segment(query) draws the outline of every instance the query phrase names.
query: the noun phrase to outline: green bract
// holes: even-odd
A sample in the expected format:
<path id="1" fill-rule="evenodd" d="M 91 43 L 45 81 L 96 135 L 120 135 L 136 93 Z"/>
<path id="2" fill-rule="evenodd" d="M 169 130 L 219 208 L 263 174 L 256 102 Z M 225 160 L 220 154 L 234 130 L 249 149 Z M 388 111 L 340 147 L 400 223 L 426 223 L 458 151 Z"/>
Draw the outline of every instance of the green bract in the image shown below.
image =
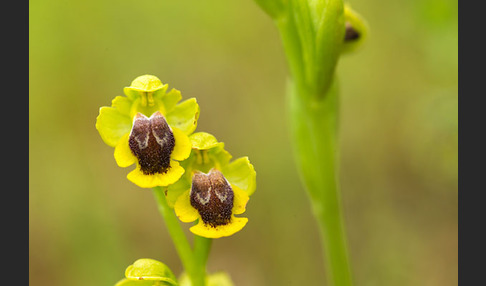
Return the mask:
<path id="1" fill-rule="evenodd" d="M 178 285 L 177 280 L 175 276 L 172 272 L 168 266 L 163 263 L 156 260 L 150 259 L 139 259 L 132 264 L 133 265 L 128 266 L 125 272 L 126 279 L 119 281 L 115 286 L 127 286 L 131 285 L 135 286 L 156 285 Z"/>
<path id="2" fill-rule="evenodd" d="M 227 165 L 223 166 L 222 171 L 228 181 L 235 185 L 246 192 L 249 196 L 253 194 L 256 188 L 256 173 L 253 166 L 249 161 L 248 157 L 242 157 L 235 160 Z"/>

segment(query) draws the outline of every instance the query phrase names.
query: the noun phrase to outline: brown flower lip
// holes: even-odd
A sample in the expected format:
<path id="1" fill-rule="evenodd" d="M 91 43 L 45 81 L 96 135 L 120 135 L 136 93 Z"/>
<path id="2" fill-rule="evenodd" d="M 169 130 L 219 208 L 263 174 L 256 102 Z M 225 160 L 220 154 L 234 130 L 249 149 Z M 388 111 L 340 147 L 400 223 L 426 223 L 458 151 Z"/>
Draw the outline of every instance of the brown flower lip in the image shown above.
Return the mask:
<path id="1" fill-rule="evenodd" d="M 213 227 L 228 224 L 231 220 L 234 197 L 234 193 L 230 185 L 221 172 L 214 169 L 207 174 L 200 172 L 196 172 L 193 176 L 192 185 L 190 195 L 190 203 L 199 213 L 204 223 Z"/>
<path id="2" fill-rule="evenodd" d="M 170 157 L 175 145 L 175 139 L 172 131 L 163 115 L 158 110 L 149 118 L 140 113 L 135 116 L 132 129 L 129 138 L 129 147 L 133 154 L 138 160 L 142 172 L 146 175 L 152 175 L 158 173 L 162 174 L 167 172 L 170 167 Z"/>

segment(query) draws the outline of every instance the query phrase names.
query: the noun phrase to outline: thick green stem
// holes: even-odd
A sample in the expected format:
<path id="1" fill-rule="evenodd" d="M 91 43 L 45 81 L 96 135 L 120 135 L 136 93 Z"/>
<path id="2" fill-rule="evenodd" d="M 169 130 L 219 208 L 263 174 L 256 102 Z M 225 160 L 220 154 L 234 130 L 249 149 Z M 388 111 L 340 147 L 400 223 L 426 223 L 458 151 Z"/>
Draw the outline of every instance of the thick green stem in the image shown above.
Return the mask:
<path id="1" fill-rule="evenodd" d="M 337 123 L 338 105 L 337 98 L 338 94 L 336 81 L 334 79 L 331 88 L 323 95 L 315 95 L 303 86 L 291 83 L 288 87 L 288 103 L 293 144 L 297 163 L 301 178 L 306 188 L 310 198 L 314 214 L 318 222 L 324 254 L 329 285 L 344 286 L 352 285 L 351 273 L 349 264 L 339 190 L 337 182 L 336 168 L 337 158 Z"/>
<path id="2" fill-rule="evenodd" d="M 319 226 L 325 263 L 329 285 L 342 286 L 352 285 L 351 274 L 347 252 L 343 218 L 342 219 L 340 196 L 336 175 L 337 136 L 338 94 L 336 82 L 333 76 L 344 34 L 344 21 L 342 1 L 325 1 L 313 2 L 314 14 L 306 12 L 308 2 L 289 1 L 285 15 L 275 20 L 280 33 L 289 65 L 292 83 L 288 86 L 288 103 L 291 129 L 296 161 L 301 178 L 309 195 L 314 214 Z M 316 26 L 310 28 L 308 18 L 312 15 L 318 18 Z"/>
<path id="3" fill-rule="evenodd" d="M 200 268 L 205 269 L 205 263 L 201 267 L 199 259 L 197 259 L 191 248 L 177 217 L 172 209 L 168 206 L 163 187 L 154 187 L 153 192 L 160 212 L 164 220 L 169 233 L 171 237 L 184 268 L 191 280 L 193 286 L 205 286 L 205 271 L 201 271 Z"/>

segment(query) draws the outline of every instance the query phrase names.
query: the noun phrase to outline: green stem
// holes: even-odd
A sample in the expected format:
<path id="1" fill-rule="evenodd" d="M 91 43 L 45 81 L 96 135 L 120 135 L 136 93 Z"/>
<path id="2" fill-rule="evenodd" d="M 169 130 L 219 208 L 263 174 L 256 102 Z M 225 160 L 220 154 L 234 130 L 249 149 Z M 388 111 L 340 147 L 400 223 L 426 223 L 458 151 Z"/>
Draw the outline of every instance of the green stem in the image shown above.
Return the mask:
<path id="1" fill-rule="evenodd" d="M 196 235 L 194 237 L 194 255 L 197 267 L 197 270 L 198 274 L 204 277 L 206 276 L 206 266 L 208 259 L 212 243 L 212 239 L 211 238 L 207 238 Z"/>
<path id="2" fill-rule="evenodd" d="M 276 23 L 279 30 L 289 66 L 292 81 L 288 88 L 288 104 L 292 137 L 296 160 L 300 176 L 309 195 L 313 211 L 318 223 L 329 285 L 344 286 L 352 285 L 351 273 L 349 264 L 339 190 L 336 175 L 338 94 L 337 86 L 333 74 L 341 48 L 344 30 L 343 2 L 339 0 L 333 0 L 314 2 L 308 7 L 311 2 L 289 0 L 284 16 L 277 18 Z M 314 26 L 308 26 L 311 17 L 317 17 Z M 309 13 L 308 8 L 314 9 L 314 13 Z"/>
<path id="3" fill-rule="evenodd" d="M 303 86 L 291 83 L 288 87 L 288 101 L 291 129 L 296 161 L 299 168 L 301 178 L 306 188 L 312 204 L 314 214 L 318 222 L 324 255 L 329 285 L 346 286 L 352 285 L 351 273 L 349 264 L 341 206 L 340 195 L 336 176 L 337 134 L 337 101 L 338 93 L 336 81 L 334 79 L 331 88 L 322 96 L 317 96 Z"/>
<path id="4" fill-rule="evenodd" d="M 163 187 L 154 187 L 153 191 L 158 207 L 160 213 L 164 220 L 169 233 L 171 237 L 184 268 L 191 280 L 193 286 L 205 286 L 205 272 L 201 273 L 199 262 L 193 252 L 176 215 L 173 210 L 168 206 Z"/>

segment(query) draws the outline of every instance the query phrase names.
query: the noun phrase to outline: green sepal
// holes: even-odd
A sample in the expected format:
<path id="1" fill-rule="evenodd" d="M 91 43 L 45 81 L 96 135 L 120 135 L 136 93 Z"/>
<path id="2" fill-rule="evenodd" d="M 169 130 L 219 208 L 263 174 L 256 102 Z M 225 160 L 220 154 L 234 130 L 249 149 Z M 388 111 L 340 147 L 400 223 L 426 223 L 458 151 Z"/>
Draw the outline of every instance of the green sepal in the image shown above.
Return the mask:
<path id="1" fill-rule="evenodd" d="M 192 146 L 193 149 L 204 150 L 210 149 L 217 146 L 219 143 L 216 138 L 212 135 L 206 132 L 198 132 L 189 136 Z"/>
<path id="2" fill-rule="evenodd" d="M 342 53 L 346 54 L 357 50 L 363 43 L 367 39 L 368 33 L 368 26 L 366 22 L 363 17 L 353 10 L 349 4 L 345 4 L 344 7 L 345 22 L 350 24 L 353 29 L 358 33 L 359 37 L 358 39 L 348 41 L 344 41 L 342 48 Z"/>
<path id="3" fill-rule="evenodd" d="M 235 160 L 227 165 L 223 167 L 222 172 L 228 181 L 245 191 L 246 191 L 249 196 L 252 195 L 256 188 L 256 173 L 254 168 L 247 157 L 242 157 Z"/>
<path id="4" fill-rule="evenodd" d="M 203 149 L 201 150 L 193 149 L 191 153 L 190 159 L 190 163 L 187 168 L 191 170 L 195 169 L 205 173 L 208 173 L 212 168 L 221 169 L 228 164 L 232 156 L 229 152 L 224 149 L 224 142 L 219 142 L 216 146 L 209 149 Z"/>
<path id="5" fill-rule="evenodd" d="M 216 138 L 212 135 L 208 133 L 204 132 L 198 132 L 189 136 L 193 150 L 206 151 L 208 155 L 217 166 L 223 166 L 227 164 L 232 157 L 230 153 L 224 149 L 224 142 L 218 142 Z M 193 151 L 194 155 L 197 155 L 197 153 Z"/>
<path id="6" fill-rule="evenodd" d="M 168 86 L 168 84 L 163 84 L 156 76 L 150 75 L 143 75 L 134 79 L 129 87 L 125 87 L 124 90 L 125 95 L 132 100 L 137 99 L 143 93 L 151 92 L 153 93 L 157 92 L 164 93 Z"/>
<path id="7" fill-rule="evenodd" d="M 166 116 L 169 125 L 179 128 L 182 131 L 187 135 L 191 134 L 195 130 L 197 126 L 197 121 L 199 117 L 199 106 L 195 98 L 190 98 L 178 104 L 171 110 L 170 110 Z"/>
<path id="8" fill-rule="evenodd" d="M 168 266 L 163 263 L 153 259 L 137 259 L 132 265 L 128 266 L 125 272 L 126 278 L 130 280 L 145 280 L 165 282 L 167 286 L 168 285 L 178 285 L 177 280 L 175 276 Z"/>
<path id="9" fill-rule="evenodd" d="M 103 141 L 108 145 L 114 148 L 123 135 L 124 135 L 131 131 L 132 121 L 129 115 L 130 110 L 131 106 L 131 102 L 128 98 L 120 96 L 116 96 L 112 101 L 112 107 L 101 107 L 98 116 L 96 120 L 96 127 Z"/>

